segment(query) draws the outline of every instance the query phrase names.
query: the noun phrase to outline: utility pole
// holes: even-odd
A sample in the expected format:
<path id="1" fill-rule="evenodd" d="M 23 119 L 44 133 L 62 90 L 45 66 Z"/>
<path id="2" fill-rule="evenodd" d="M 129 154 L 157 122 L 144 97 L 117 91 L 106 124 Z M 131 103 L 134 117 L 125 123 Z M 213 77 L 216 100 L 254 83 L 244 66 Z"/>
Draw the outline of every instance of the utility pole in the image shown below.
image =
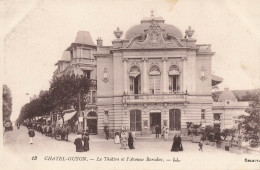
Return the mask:
<path id="1" fill-rule="evenodd" d="M 82 130 L 83 128 L 83 124 L 82 119 L 83 117 L 81 111 L 81 97 L 79 92 L 78 97 L 79 104 L 78 102 L 79 106 L 79 111 L 78 109 L 79 113 L 78 115 L 80 119 L 79 120 L 79 128 L 77 129 Z"/>

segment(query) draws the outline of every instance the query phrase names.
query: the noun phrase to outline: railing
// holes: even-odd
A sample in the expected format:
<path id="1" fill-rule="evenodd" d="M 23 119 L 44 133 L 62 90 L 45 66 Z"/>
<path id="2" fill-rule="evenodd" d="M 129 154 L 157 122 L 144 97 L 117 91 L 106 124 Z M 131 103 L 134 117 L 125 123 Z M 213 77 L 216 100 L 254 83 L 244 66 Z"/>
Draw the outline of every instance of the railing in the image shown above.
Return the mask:
<path id="1" fill-rule="evenodd" d="M 93 63 L 91 64 L 95 63 L 95 59 L 83 58 L 73 58 L 70 63 L 71 64 L 81 63 L 84 64 L 88 64 Z"/>
<path id="2" fill-rule="evenodd" d="M 185 102 L 187 98 L 187 95 L 185 94 L 132 94 L 128 95 L 124 95 L 123 98 L 123 102 Z"/>
<path id="3" fill-rule="evenodd" d="M 204 44 L 202 45 L 196 45 L 199 47 L 199 51 L 206 52 L 210 52 L 211 50 L 211 45 L 209 44 Z"/>

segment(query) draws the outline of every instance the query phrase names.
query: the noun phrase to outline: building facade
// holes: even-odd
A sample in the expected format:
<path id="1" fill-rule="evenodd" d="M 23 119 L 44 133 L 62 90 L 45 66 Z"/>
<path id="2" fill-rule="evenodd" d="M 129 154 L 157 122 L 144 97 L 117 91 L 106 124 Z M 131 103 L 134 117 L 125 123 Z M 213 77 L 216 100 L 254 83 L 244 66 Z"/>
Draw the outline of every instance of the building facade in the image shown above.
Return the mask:
<path id="1" fill-rule="evenodd" d="M 212 86 L 222 82 L 222 78 L 216 76 L 211 74 L 211 65 L 212 57 L 215 53 L 211 51 L 211 44 L 196 44 L 196 39 L 192 38 L 194 31 L 190 27 L 185 31 L 185 35 L 176 27 L 166 23 L 162 17 L 156 17 L 152 14 L 150 17 L 142 19 L 140 24 L 135 25 L 128 30 L 123 37 L 123 32 L 118 27 L 114 34 L 116 39 L 112 41 L 112 46 L 103 46 L 102 39 L 98 37 L 96 46 L 93 42 L 89 32 L 82 31 L 78 32 L 75 42 L 64 52 L 62 59 L 57 62 L 58 67 L 53 76 L 59 76 L 72 73 L 79 74 L 84 74 L 97 83 L 90 90 L 90 102 L 82 113 L 84 125 L 94 129 L 95 133 L 102 134 L 104 126 L 108 126 L 113 134 L 115 129 L 120 129 L 124 126 L 140 135 L 145 135 L 153 133 L 156 125 L 168 127 L 171 133 L 183 131 L 186 129 L 186 122 L 209 124 L 213 125 L 213 112 Z"/>

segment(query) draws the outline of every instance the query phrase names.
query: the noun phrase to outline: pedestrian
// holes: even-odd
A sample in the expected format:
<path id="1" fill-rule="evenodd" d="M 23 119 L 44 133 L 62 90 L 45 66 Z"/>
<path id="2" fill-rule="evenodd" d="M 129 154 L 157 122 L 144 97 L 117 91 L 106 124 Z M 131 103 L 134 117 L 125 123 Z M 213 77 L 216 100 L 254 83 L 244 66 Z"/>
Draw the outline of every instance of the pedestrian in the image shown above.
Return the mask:
<path id="1" fill-rule="evenodd" d="M 127 148 L 127 144 L 128 138 L 127 140 L 128 136 L 126 130 L 123 130 L 121 134 L 121 149 L 126 149 Z"/>
<path id="2" fill-rule="evenodd" d="M 164 138 L 165 132 L 165 127 L 163 125 L 161 133 L 162 131 L 161 136 L 163 138 Z"/>
<path id="3" fill-rule="evenodd" d="M 203 143 L 202 138 L 199 143 L 199 151 L 203 151 Z"/>
<path id="4" fill-rule="evenodd" d="M 52 132 L 52 127 L 50 125 L 48 128 L 48 136 L 50 136 L 51 138 Z"/>
<path id="5" fill-rule="evenodd" d="M 17 129 L 19 130 L 20 126 L 19 122 L 17 125 Z"/>
<path id="6" fill-rule="evenodd" d="M 176 152 L 180 151 L 179 150 L 177 142 L 177 135 L 176 133 L 173 139 L 173 143 L 172 146 L 171 151 Z"/>
<path id="7" fill-rule="evenodd" d="M 66 141 L 69 141 L 69 138 L 68 137 L 71 130 L 70 126 L 67 126 L 66 129 Z M 88 134 L 89 134 L 89 133 L 88 132 Z"/>
<path id="8" fill-rule="evenodd" d="M 74 143 L 76 146 L 76 152 L 82 152 L 83 150 L 82 140 L 81 135 L 79 132 L 78 134 L 74 142 Z"/>
<path id="9" fill-rule="evenodd" d="M 88 128 L 87 126 L 85 132 L 89 134 L 90 134 L 89 126 Z"/>
<path id="10" fill-rule="evenodd" d="M 33 144 L 33 139 L 35 135 L 35 133 L 33 129 L 31 128 L 29 128 L 29 132 L 28 133 L 30 141 L 30 144 Z"/>
<path id="11" fill-rule="evenodd" d="M 178 134 L 177 137 L 177 142 L 179 151 L 183 151 L 182 140 L 180 136 L 180 134 Z"/>
<path id="12" fill-rule="evenodd" d="M 129 132 L 128 143 L 129 148 L 131 149 L 135 149 L 134 146 L 134 140 L 132 135 L 131 132 Z"/>
<path id="13" fill-rule="evenodd" d="M 119 132 L 116 130 L 115 135 L 114 143 L 117 144 L 121 143 L 120 142 Z"/>
<path id="14" fill-rule="evenodd" d="M 157 124 L 155 128 L 156 134 L 156 138 L 159 138 L 160 128 L 158 124 Z"/>
<path id="15" fill-rule="evenodd" d="M 164 136 L 164 140 L 167 141 L 168 140 L 169 130 L 167 127 L 165 130 Z"/>
<path id="16" fill-rule="evenodd" d="M 107 141 L 109 137 L 109 130 L 108 126 L 104 126 L 104 130 L 106 137 Z"/>
<path id="17" fill-rule="evenodd" d="M 61 130 L 61 140 L 64 141 L 66 136 L 66 131 L 65 127 L 62 127 Z"/>
<path id="18" fill-rule="evenodd" d="M 83 139 L 83 151 L 87 152 L 88 150 L 89 152 L 89 135 L 86 131 L 83 135 L 82 141 Z"/>

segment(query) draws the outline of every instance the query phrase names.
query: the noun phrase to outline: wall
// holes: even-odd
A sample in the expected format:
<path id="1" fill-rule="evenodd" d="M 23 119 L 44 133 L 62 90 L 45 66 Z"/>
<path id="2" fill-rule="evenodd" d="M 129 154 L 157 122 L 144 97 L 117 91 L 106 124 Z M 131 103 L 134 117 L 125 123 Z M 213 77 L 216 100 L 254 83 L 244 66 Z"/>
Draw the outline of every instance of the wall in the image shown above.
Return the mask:
<path id="1" fill-rule="evenodd" d="M 211 70 L 212 72 L 211 65 L 211 57 L 209 56 L 203 56 L 199 55 L 201 56 L 197 56 L 196 61 L 196 94 L 201 95 L 211 95 L 212 93 L 212 87 L 211 83 L 212 79 Z M 202 68 L 204 68 L 205 77 L 204 80 L 201 76 Z"/>

